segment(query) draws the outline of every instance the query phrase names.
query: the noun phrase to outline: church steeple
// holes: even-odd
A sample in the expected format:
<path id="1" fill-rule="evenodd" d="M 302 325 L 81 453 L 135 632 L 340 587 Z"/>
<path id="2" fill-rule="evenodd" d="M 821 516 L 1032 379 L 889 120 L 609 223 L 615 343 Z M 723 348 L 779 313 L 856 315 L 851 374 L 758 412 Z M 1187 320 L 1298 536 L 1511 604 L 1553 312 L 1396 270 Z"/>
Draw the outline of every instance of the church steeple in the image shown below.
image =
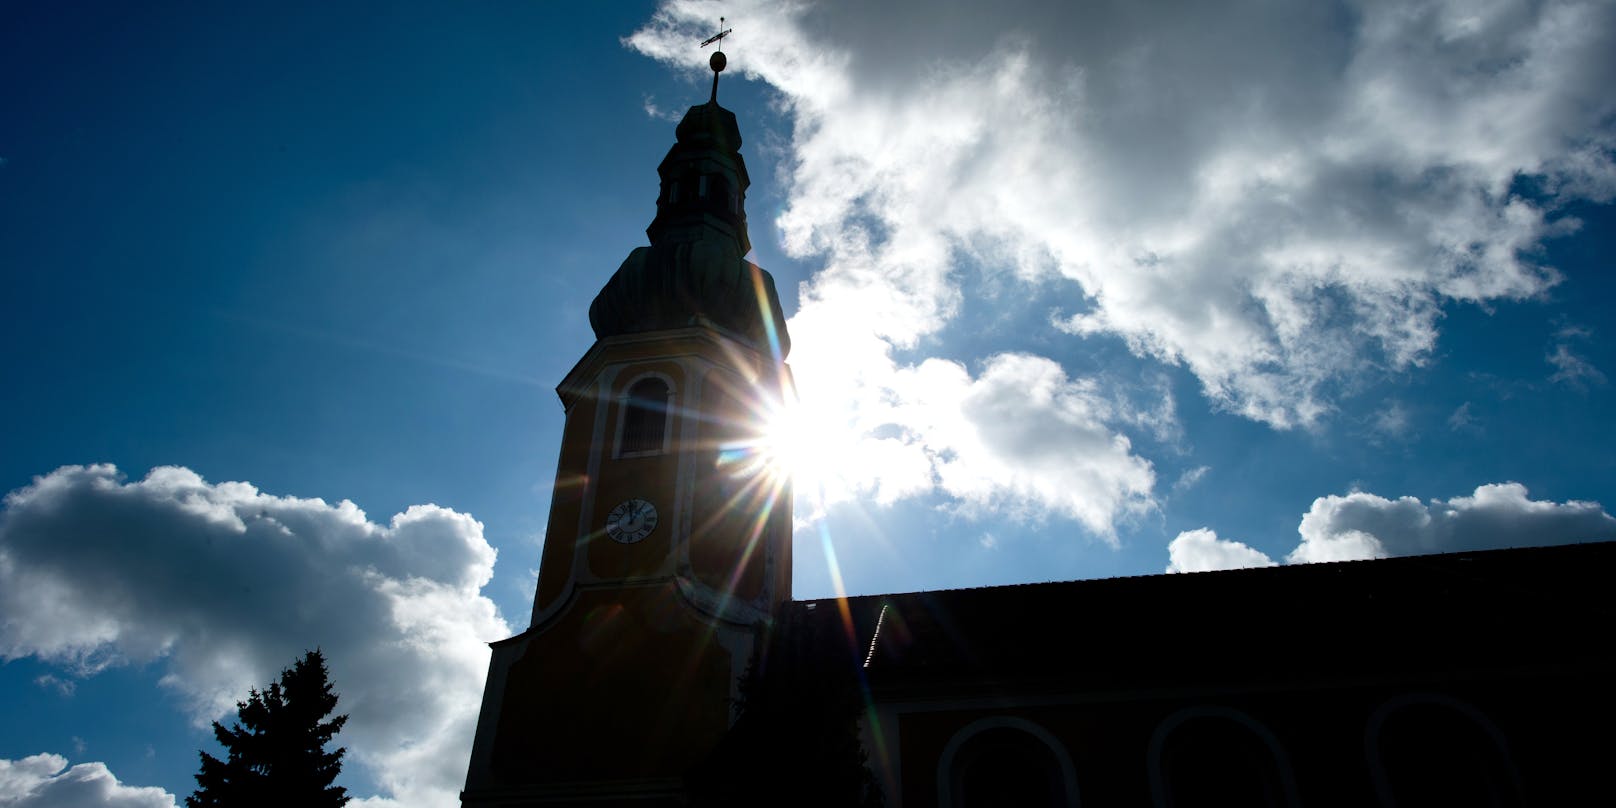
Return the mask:
<path id="1" fill-rule="evenodd" d="M 590 306 L 590 322 L 598 338 L 701 324 L 716 327 L 761 350 L 783 357 L 789 352 L 789 338 L 772 278 L 743 257 L 752 250 L 746 224 L 745 197 L 750 181 L 741 151 L 742 139 L 735 115 L 717 103 L 717 78 L 727 62 L 722 52 L 715 52 L 710 62 L 714 72 L 713 96 L 707 103 L 691 107 L 676 128 L 676 141 L 658 167 L 660 186 L 655 217 L 647 229 L 650 246 L 634 249 Z"/>
<path id="2" fill-rule="evenodd" d="M 744 196 L 750 182 L 740 150 L 742 140 L 734 114 L 717 104 L 718 79 L 728 62 L 722 50 L 714 52 L 709 63 L 714 75 L 710 102 L 690 108 L 676 129 L 676 142 L 657 169 L 661 179 L 656 217 L 646 231 L 654 246 L 662 242 L 717 237 L 734 239 L 742 256 L 751 250 L 745 219 Z M 720 39 L 729 31 L 723 31 L 714 39 Z"/>
<path id="3" fill-rule="evenodd" d="M 734 461 L 735 448 L 756 444 L 772 407 L 791 386 L 785 321 L 771 275 L 750 261 L 743 199 L 749 184 L 735 115 L 717 104 L 716 79 L 725 59 L 714 53 L 714 97 L 687 112 L 658 171 L 662 183 L 647 245 L 633 249 L 591 304 L 590 319 L 597 340 L 557 388 L 566 417 L 529 628 L 495 645 L 462 805 L 483 808 L 521 804 L 685 804 L 683 774 L 717 747 L 733 718 L 742 676 L 791 591 L 791 489 L 783 470 Z"/>
<path id="4" fill-rule="evenodd" d="M 653 244 L 713 236 L 734 240 L 742 254 L 751 251 L 745 216 L 744 197 L 750 182 L 740 150 L 742 140 L 734 114 L 714 101 L 690 108 L 676 129 L 676 141 L 658 168 L 661 181 L 656 217 L 646 231 Z"/>

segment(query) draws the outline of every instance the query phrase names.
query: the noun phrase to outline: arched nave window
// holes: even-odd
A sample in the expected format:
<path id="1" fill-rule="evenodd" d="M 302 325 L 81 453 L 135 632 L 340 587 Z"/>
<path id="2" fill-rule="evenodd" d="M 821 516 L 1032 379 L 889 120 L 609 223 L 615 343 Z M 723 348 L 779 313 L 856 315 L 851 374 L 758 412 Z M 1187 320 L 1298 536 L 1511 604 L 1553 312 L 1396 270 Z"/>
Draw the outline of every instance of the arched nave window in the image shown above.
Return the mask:
<path id="1" fill-rule="evenodd" d="M 940 804 L 946 808 L 1067 808 L 1078 805 L 1076 779 L 1070 756 L 1058 739 L 1032 721 L 1008 716 L 998 716 L 978 720 L 957 732 L 945 748 L 938 770 Z"/>

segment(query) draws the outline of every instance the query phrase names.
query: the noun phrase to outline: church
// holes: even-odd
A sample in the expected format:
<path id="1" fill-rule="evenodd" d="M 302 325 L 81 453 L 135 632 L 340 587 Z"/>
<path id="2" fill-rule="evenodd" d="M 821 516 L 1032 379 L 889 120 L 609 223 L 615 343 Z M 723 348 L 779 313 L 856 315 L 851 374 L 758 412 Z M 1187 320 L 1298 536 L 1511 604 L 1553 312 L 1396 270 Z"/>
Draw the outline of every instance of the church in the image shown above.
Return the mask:
<path id="1" fill-rule="evenodd" d="M 687 111 L 663 162 L 649 246 L 634 248 L 589 307 L 596 341 L 557 387 L 566 421 L 529 628 L 494 645 L 462 801 L 466 808 L 505 806 L 855 805 L 919 806 L 1379 806 L 1607 804 L 1616 704 L 1609 577 L 1616 544 L 1603 543 L 1269 568 L 800 601 L 791 596 L 791 488 L 734 450 L 760 431 L 764 411 L 791 390 L 786 323 L 771 276 L 750 261 L 744 197 L 749 184 L 736 116 L 716 102 L 723 53 L 713 54 L 713 98 Z"/>

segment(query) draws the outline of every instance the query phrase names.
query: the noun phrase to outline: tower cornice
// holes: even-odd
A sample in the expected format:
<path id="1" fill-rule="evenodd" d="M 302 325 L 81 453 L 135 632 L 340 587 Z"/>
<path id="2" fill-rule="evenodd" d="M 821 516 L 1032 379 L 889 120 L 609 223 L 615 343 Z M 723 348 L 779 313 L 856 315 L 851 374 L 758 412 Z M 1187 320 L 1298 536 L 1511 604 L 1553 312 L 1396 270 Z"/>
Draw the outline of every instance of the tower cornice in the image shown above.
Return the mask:
<path id="1" fill-rule="evenodd" d="M 733 370 L 761 375 L 774 362 L 772 356 L 758 349 L 748 340 L 713 323 L 704 323 L 683 328 L 624 334 L 597 340 L 555 388 L 565 410 L 570 410 L 573 404 L 594 394 L 596 380 L 607 365 L 641 353 L 663 359 L 675 359 L 688 356 L 712 356 L 715 348 L 732 359 Z M 789 374 L 789 367 L 781 362 L 771 372 Z"/>

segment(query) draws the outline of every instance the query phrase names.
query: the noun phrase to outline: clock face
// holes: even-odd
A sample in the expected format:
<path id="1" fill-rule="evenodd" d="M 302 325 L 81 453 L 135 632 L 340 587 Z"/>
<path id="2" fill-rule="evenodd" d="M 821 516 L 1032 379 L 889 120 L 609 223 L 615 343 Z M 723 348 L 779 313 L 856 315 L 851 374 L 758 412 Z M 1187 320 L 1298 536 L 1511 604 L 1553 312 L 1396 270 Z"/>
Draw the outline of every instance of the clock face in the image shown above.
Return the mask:
<path id="1" fill-rule="evenodd" d="M 618 542 L 628 544 L 638 542 L 650 534 L 657 525 L 658 517 L 655 506 L 645 500 L 636 498 L 624 501 L 613 508 L 606 519 L 606 530 L 609 537 Z"/>

